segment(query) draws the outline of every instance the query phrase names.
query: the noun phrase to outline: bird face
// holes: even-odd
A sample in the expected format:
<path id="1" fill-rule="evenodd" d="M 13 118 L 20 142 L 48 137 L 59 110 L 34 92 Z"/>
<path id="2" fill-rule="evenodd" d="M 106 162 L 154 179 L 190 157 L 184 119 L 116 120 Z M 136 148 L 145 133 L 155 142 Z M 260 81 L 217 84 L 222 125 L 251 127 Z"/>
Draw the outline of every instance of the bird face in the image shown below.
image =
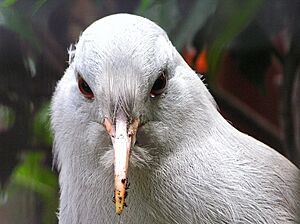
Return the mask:
<path id="1" fill-rule="evenodd" d="M 170 42 L 164 31 L 153 23 L 141 17 L 121 15 L 114 15 L 97 21 L 84 31 L 75 49 L 70 51 L 70 65 L 58 86 L 54 98 L 52 108 L 52 124 L 55 134 L 57 145 L 68 144 L 74 150 L 65 155 L 61 152 L 57 152 L 57 157 L 65 157 L 70 160 L 79 147 L 79 154 L 85 152 L 86 166 L 90 166 L 95 159 L 99 158 L 101 164 L 107 167 L 114 163 L 114 186 L 116 205 L 116 213 L 121 214 L 125 204 L 126 191 L 128 184 L 128 164 L 138 167 L 154 167 L 160 164 L 162 158 L 166 157 L 176 148 L 173 142 L 180 142 L 185 135 L 196 135 L 193 127 L 199 125 L 193 117 L 202 113 L 204 118 L 200 120 L 203 124 L 209 120 L 202 111 L 209 111 L 208 107 L 213 106 L 209 98 L 200 95 L 209 95 L 197 75 L 188 67 Z M 76 135 L 79 141 L 73 139 Z M 188 129 L 188 133 L 181 132 Z M 66 130 L 67 126 L 71 130 Z M 61 143 L 67 139 L 66 143 Z"/>
<path id="2" fill-rule="evenodd" d="M 98 41 L 93 36 L 91 39 L 87 38 L 88 34 L 84 33 L 77 46 L 74 58 L 74 71 L 76 75 L 78 86 L 78 96 L 85 107 L 94 107 L 91 111 L 95 111 L 93 119 L 102 124 L 110 138 L 113 149 L 115 190 L 116 213 L 120 215 L 125 204 L 126 189 L 128 184 L 128 167 L 131 150 L 135 145 L 137 137 L 137 132 L 140 127 L 152 121 L 157 122 L 162 121 L 159 117 L 151 112 L 156 105 L 156 108 L 163 97 L 167 94 L 169 75 L 168 61 L 172 56 L 167 38 L 161 32 L 160 37 L 150 39 L 149 43 L 145 42 L 144 38 L 138 40 L 140 43 L 129 42 L 125 45 L 113 45 L 113 42 L 118 42 L 118 34 L 114 37 Z M 158 52 L 154 51 L 161 48 L 166 50 L 162 53 L 166 57 L 160 57 Z M 140 49 L 142 44 L 150 45 L 154 49 Z M 121 31 L 113 29 L 109 32 L 119 32 Z M 155 113 L 160 113 L 158 108 Z"/>

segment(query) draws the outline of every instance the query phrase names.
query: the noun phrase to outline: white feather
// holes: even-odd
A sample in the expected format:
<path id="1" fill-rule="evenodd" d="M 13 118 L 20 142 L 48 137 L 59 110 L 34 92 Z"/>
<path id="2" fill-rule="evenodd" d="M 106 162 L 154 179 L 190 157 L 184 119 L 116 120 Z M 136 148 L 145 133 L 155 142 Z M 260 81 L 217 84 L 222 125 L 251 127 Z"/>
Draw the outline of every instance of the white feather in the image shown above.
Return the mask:
<path id="1" fill-rule="evenodd" d="M 181 223 L 296 223 L 296 213 L 299 208 L 298 194 L 299 180 L 299 170 L 285 158 L 262 143 L 236 130 L 221 117 L 209 92 L 198 76 L 190 69 L 170 42 L 164 31 L 151 21 L 141 17 L 125 14 L 117 14 L 97 21 L 84 31 L 75 49 L 71 50 L 70 65 L 58 85 L 52 100 L 52 108 L 51 121 L 55 139 L 54 148 L 54 158 L 60 173 L 59 179 L 61 188 L 59 219 L 60 224 L 82 223 Z M 115 214 L 113 199 L 113 155 L 110 138 L 101 124 L 105 116 L 114 116 L 114 109 L 118 105 L 124 109 L 128 115 L 139 116 L 144 124 L 138 129 L 137 139 L 138 143 L 133 149 L 129 169 L 130 188 L 127 200 L 128 206 L 120 217 Z M 161 96 L 154 99 L 149 97 L 150 90 L 159 73 L 163 69 L 167 70 L 169 80 L 166 92 Z M 80 73 L 95 94 L 94 101 L 86 100 L 80 93 L 77 86 L 77 73 Z"/>

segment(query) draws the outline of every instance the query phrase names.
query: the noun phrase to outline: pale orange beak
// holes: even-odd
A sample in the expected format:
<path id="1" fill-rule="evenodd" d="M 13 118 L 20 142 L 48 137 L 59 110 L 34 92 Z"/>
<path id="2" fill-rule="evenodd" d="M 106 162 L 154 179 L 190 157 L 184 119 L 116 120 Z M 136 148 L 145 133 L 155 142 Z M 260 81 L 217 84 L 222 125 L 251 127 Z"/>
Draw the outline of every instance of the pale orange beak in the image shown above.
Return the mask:
<path id="1" fill-rule="evenodd" d="M 135 144 L 136 138 L 136 134 L 139 123 L 139 119 L 133 119 L 129 125 L 127 121 L 121 117 L 116 119 L 115 130 L 110 120 L 105 118 L 104 122 L 104 126 L 111 137 L 113 145 L 114 151 L 114 171 L 115 187 L 114 192 L 115 190 L 115 196 L 116 214 L 120 215 L 124 209 L 125 203 L 125 198 L 127 194 L 126 192 L 128 185 L 128 166 L 131 147 Z"/>

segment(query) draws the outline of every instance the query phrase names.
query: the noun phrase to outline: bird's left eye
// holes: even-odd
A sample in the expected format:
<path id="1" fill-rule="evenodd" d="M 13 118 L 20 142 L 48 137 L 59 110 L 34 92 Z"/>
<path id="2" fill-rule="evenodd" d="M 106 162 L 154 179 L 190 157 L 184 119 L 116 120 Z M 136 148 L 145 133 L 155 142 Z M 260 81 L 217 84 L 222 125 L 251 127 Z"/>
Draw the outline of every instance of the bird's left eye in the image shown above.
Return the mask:
<path id="1" fill-rule="evenodd" d="M 82 77 L 79 77 L 78 80 L 78 86 L 81 93 L 88 99 L 93 99 L 94 97 L 94 95 L 92 91 L 89 86 Z"/>
<path id="2" fill-rule="evenodd" d="M 161 72 L 159 77 L 156 80 L 152 87 L 150 94 L 151 97 L 153 98 L 157 96 L 162 94 L 165 91 L 167 83 L 167 79 L 166 74 L 165 72 Z"/>

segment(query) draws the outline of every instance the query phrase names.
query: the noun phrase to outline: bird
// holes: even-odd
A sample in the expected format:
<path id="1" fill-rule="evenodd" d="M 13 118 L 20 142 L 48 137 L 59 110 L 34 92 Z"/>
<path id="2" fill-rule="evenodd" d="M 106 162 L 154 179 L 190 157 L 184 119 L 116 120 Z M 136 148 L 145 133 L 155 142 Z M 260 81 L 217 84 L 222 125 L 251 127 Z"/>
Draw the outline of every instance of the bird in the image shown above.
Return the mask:
<path id="1" fill-rule="evenodd" d="M 82 32 L 77 43 L 69 49 L 69 65 L 54 91 L 51 103 L 51 127 L 54 135 L 53 152 L 53 159 L 59 173 L 60 195 L 58 218 L 60 224 L 73 223 L 159 223 L 294 223 L 298 221 L 299 201 L 299 169 L 286 158 L 265 144 L 237 130 L 221 115 L 213 98 L 203 81 L 186 63 L 171 42 L 163 29 L 149 19 L 136 15 L 121 13 L 104 17 L 94 22 Z"/>

